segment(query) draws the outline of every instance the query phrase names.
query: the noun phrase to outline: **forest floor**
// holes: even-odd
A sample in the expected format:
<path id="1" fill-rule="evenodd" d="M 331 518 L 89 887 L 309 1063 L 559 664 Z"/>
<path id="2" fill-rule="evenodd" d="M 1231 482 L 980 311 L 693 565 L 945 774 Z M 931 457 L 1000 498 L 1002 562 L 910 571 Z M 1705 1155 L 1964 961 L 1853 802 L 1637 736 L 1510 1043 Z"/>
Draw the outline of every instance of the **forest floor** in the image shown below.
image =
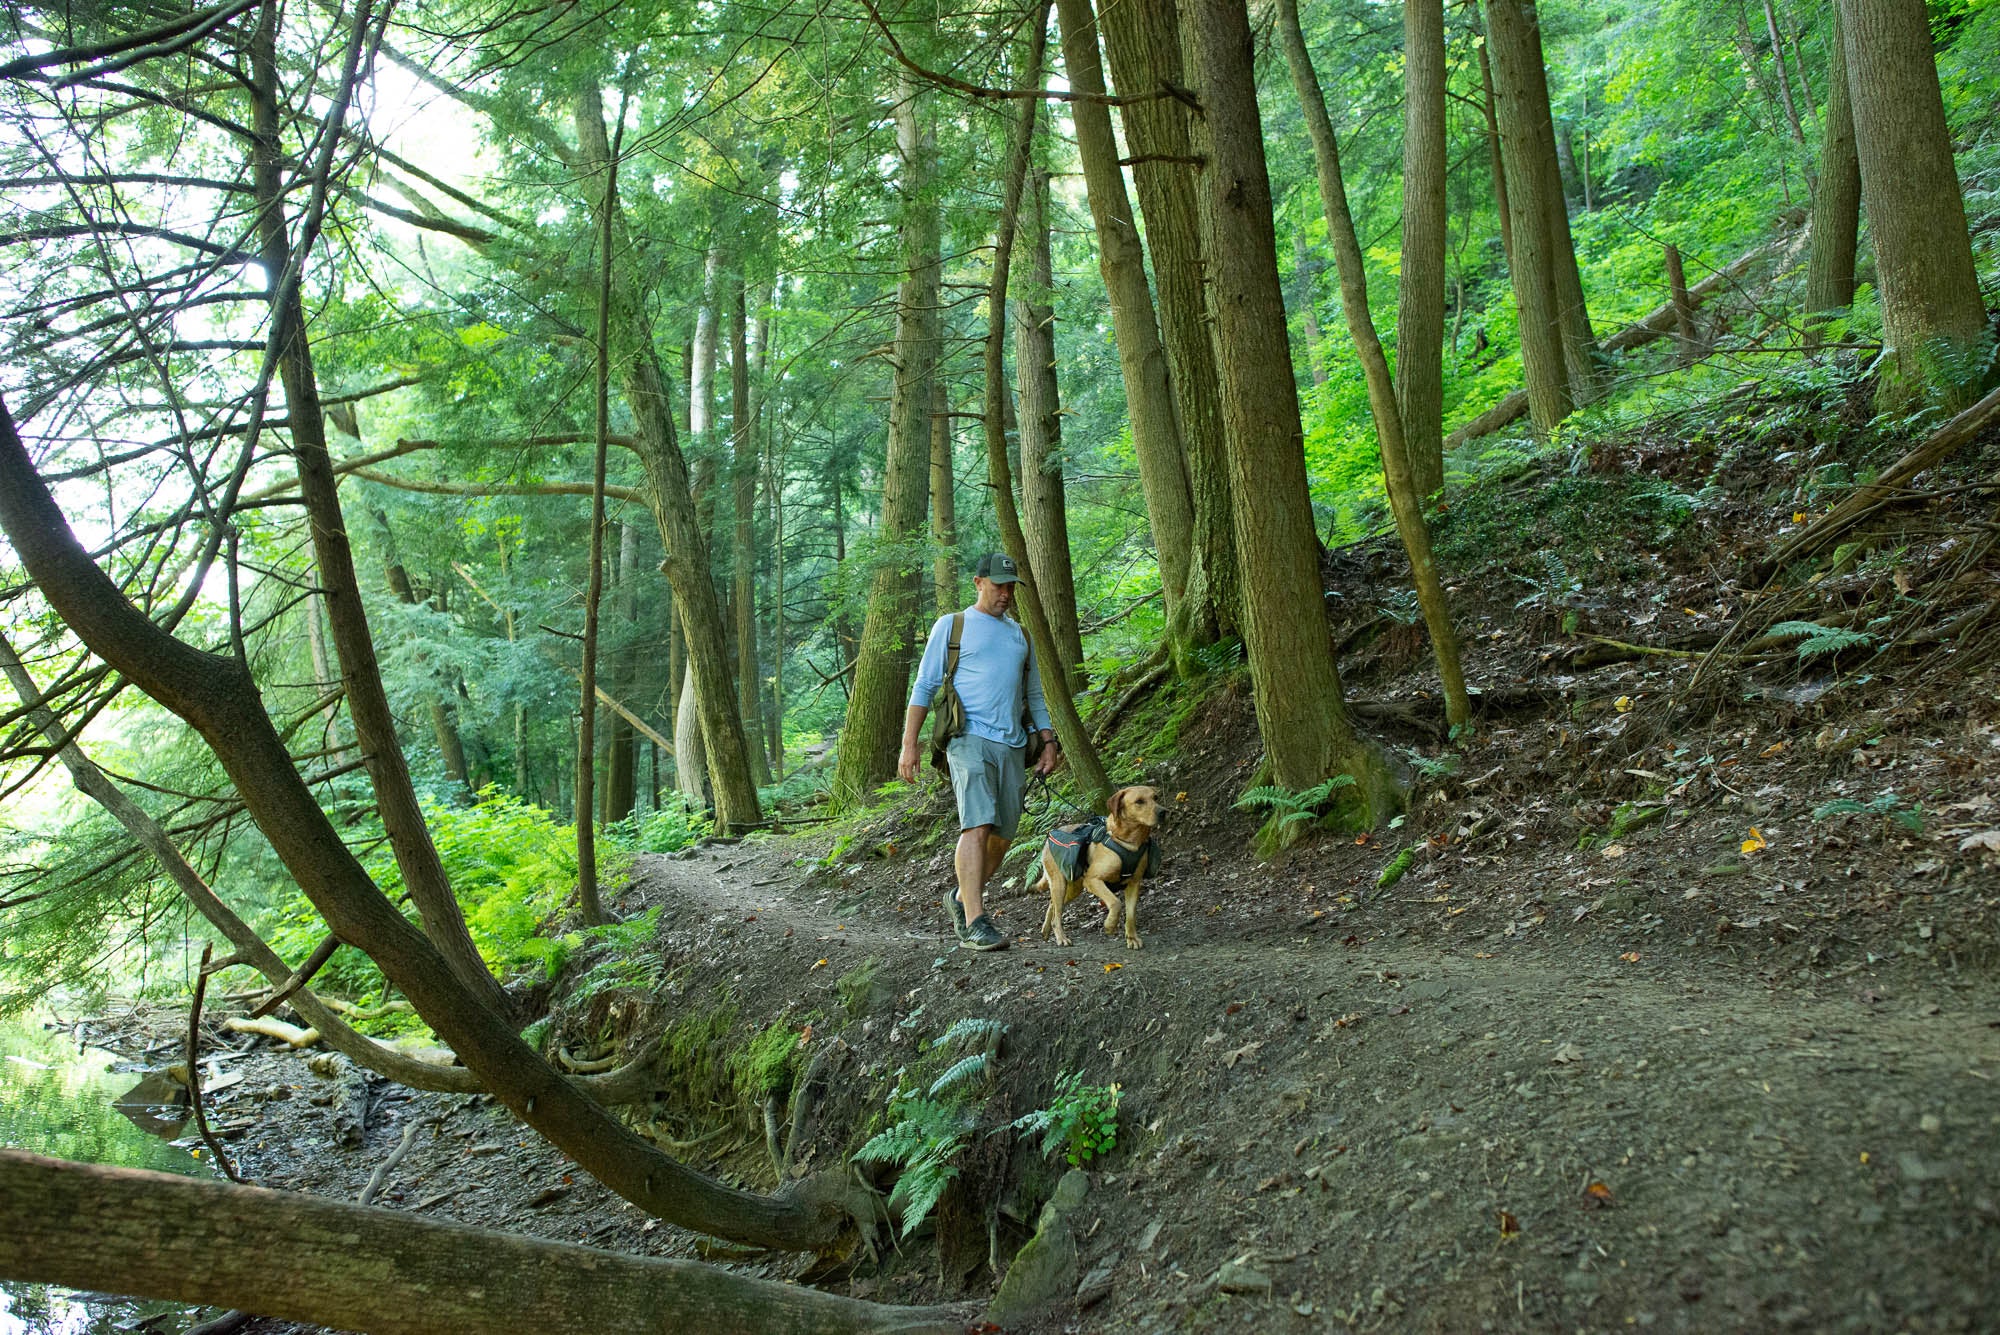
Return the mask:
<path id="1" fill-rule="evenodd" d="M 954 822 L 938 786 L 837 826 L 641 860 L 618 909 L 660 908 L 652 989 L 601 992 L 558 1012 L 559 1037 L 653 1042 L 672 1025 L 709 1024 L 715 1045 L 641 1121 L 709 1172 L 766 1189 L 775 1181 L 760 1107 L 735 1094 L 723 1055 L 782 1025 L 805 1056 L 827 1051 L 791 1152 L 798 1170 L 826 1168 L 875 1129 L 900 1072 L 936 1074 L 932 1039 L 965 1017 L 1008 1027 L 973 1108 L 984 1132 L 1049 1103 L 1060 1072 L 1122 1086 L 1118 1139 L 1062 1222 L 1076 1259 L 1055 1269 L 1053 1304 L 1006 1320 L 1018 1331 L 1992 1330 L 2000 1304 L 2000 692 L 1992 608 L 2000 596 L 1988 494 L 1941 487 L 1783 591 L 1759 593 L 1746 563 L 1792 525 L 1821 445 L 1780 480 L 1756 476 L 1783 442 L 1739 465 L 1694 439 L 1601 445 L 1596 470 L 1540 475 L 1444 520 L 1444 543 L 1493 549 L 1459 588 L 1469 665 L 1485 701 L 1476 733 L 1444 764 L 1420 634 L 1392 614 L 1393 553 L 1380 542 L 1329 557 L 1329 600 L 1364 725 L 1426 761 L 1404 823 L 1360 839 L 1319 830 L 1268 862 L 1247 851 L 1257 819 L 1230 806 L 1253 781 L 1260 748 L 1241 670 L 1135 707 L 1107 749 L 1118 780 L 1157 784 L 1168 808 L 1165 866 L 1139 900 L 1144 949 L 1133 953 L 1073 904 L 1069 948 L 1036 937 L 1044 906 L 1021 885 L 1029 840 L 1003 868 L 990 903 L 1013 948 L 984 956 L 956 949 L 939 907 Z M 646 1254 L 732 1256 L 639 1216 L 482 1098 L 380 1096 L 361 1148 L 339 1148 L 321 1082 L 295 1057 L 257 1052 L 217 1108 L 256 1181 L 352 1199 L 413 1118 L 438 1118 L 387 1184 L 390 1206 Z M 978 1321 L 1063 1172 L 1030 1139 L 980 1133 L 933 1220 L 894 1250 L 812 1276 L 835 1290 L 891 1302 L 962 1301 Z M 1868 628 L 1873 642 L 1803 658 L 1784 638 L 1755 647 L 1778 616 Z M 1691 517 L 1606 481 L 1609 471 L 1707 486 Z M 804 1258 L 735 1257 L 749 1273 L 797 1279 Z M 2000 463 L 1991 441 L 1958 465 L 1977 484 Z M 1533 525 L 1563 522 L 1568 495 L 1584 532 L 1538 538 Z M 1383 887 L 1382 871 L 1407 850 L 1407 873 Z M 1550 568 L 1537 551 L 1596 554 Z"/>

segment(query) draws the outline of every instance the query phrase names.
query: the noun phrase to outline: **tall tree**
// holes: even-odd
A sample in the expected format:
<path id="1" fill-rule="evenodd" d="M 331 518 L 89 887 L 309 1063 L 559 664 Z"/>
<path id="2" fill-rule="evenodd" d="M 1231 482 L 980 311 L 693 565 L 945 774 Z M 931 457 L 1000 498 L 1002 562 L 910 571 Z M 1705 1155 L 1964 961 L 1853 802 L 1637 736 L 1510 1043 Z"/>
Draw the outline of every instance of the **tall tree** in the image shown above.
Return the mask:
<path id="1" fill-rule="evenodd" d="M 1428 497 L 1442 486 L 1444 291 L 1447 219 L 1446 74 L 1443 0 L 1405 0 L 1405 128 L 1402 244 L 1397 334 L 1396 397 L 1413 485 L 1418 495 Z"/>
<path id="2" fill-rule="evenodd" d="M 1071 88 L 1084 97 L 1070 106 L 1124 382 L 1134 444 L 1160 569 L 1170 637 L 1179 661 L 1199 640 L 1185 603 L 1192 561 L 1194 515 L 1183 440 L 1169 381 L 1167 360 L 1145 271 L 1142 243 L 1126 189 L 1105 92 L 1098 28 L 1090 0 L 1056 0 L 1065 68 Z"/>
<path id="3" fill-rule="evenodd" d="M 1098 17 L 1114 83 L 1127 99 L 1120 106 L 1157 294 L 1159 322 L 1186 460 L 1193 515 L 1193 545 L 1188 580 L 1185 641 L 1195 646 L 1207 643 L 1235 628 L 1238 581 L 1231 520 L 1232 502 L 1212 331 L 1206 304 L 1206 254 L 1214 243 L 1203 235 L 1199 193 L 1201 155 L 1198 125 L 1181 52 L 1177 0 L 1106 5 Z"/>
<path id="4" fill-rule="evenodd" d="M 1828 315 L 1848 309 L 1856 292 L 1856 262 L 1861 194 L 1861 180 L 1840 8 L 1832 7 L 1832 35 L 1828 50 L 1827 95 L 1818 189 L 1814 200 L 1806 296 L 1808 342 L 1816 342 Z"/>
<path id="5" fill-rule="evenodd" d="M 1277 0 L 1279 35 L 1314 147 L 1318 176 L 1341 284 L 1343 312 L 1362 364 L 1392 512 L 1412 568 L 1413 582 L 1431 639 L 1447 706 L 1447 719 L 1454 728 L 1470 721 L 1470 706 L 1461 667 L 1457 636 L 1434 559 L 1399 405 L 1398 385 L 1394 382 L 1371 315 L 1364 260 L 1349 208 L 1335 134 L 1300 26 L 1296 0 Z M 1435 0 L 1407 0 L 1406 13 L 1429 4 L 1436 10 L 1437 74 L 1442 77 L 1442 8 Z M 1439 337 L 1442 329 L 1442 277 L 1436 281 Z M 1413 86 L 1423 61 L 1413 53 L 1409 62 Z M 1412 144 L 1406 153 L 1422 156 L 1433 146 Z M 1406 277 L 1412 257 L 1405 256 Z M 1412 101 L 1421 96 L 1412 86 Z M 1406 219 L 1411 208 L 1406 196 Z"/>
<path id="6" fill-rule="evenodd" d="M 752 407 L 752 370 L 744 283 L 740 273 L 733 281 L 731 328 L 732 352 L 732 386 L 731 475 L 733 508 L 732 579 L 738 707 L 745 736 L 753 742 L 747 748 L 753 782 L 761 786 L 770 783 L 769 769 L 762 746 L 755 741 L 763 735 L 760 696 L 762 674 L 758 649 L 755 568 L 755 498 L 760 459 Z"/>
<path id="7" fill-rule="evenodd" d="M 1022 526 L 1042 610 L 1047 617 L 1060 666 L 1074 691 L 1083 685 L 1083 655 L 1069 542 L 1062 456 L 1061 398 L 1056 366 L 1053 269 L 1048 216 L 1050 176 L 1046 171 L 1032 167 L 1023 191 L 1019 237 L 1025 236 L 1025 266 L 1013 302 L 1019 406 L 1018 429 Z"/>
<path id="8" fill-rule="evenodd" d="M 1181 9 L 1185 47 L 1202 101 L 1210 148 L 1203 194 L 1213 236 L 1231 238 L 1214 253 L 1212 297 L 1231 478 L 1238 501 L 1234 514 L 1245 644 L 1268 773 L 1273 782 L 1295 789 L 1309 788 L 1338 773 L 1352 775 L 1366 820 L 1374 821 L 1399 802 L 1386 771 L 1354 730 L 1343 699 L 1319 578 L 1319 543 L 1312 524 L 1296 385 L 1290 362 L 1248 16 L 1244 0 L 1192 0 Z"/>
<path id="9" fill-rule="evenodd" d="M 933 179 L 936 151 L 932 100 L 905 77 L 899 92 L 895 112 L 904 278 L 898 287 L 891 405 L 877 556 L 832 790 L 837 805 L 853 806 L 894 775 L 916 633 L 918 574 L 907 547 L 923 533 L 932 450 L 931 411 L 941 332 L 938 300 L 941 271 L 939 202 Z"/>
<path id="10" fill-rule="evenodd" d="M 1971 253 L 1962 194 L 1946 125 L 1925 0 L 1839 0 L 1863 195 L 1879 270 L 1884 330 L 1889 354 L 1878 391 L 1885 406 L 1905 405 L 1930 393 L 1949 407 L 1962 407 L 1976 398 L 1989 329 Z"/>
<path id="11" fill-rule="evenodd" d="M 686 648 L 689 683 L 694 692 L 718 823 L 723 828 L 756 824 L 760 815 L 727 657 L 727 634 L 710 574 L 709 545 L 673 420 L 668 382 L 651 335 L 651 320 L 627 262 L 614 264 L 610 296 L 616 368 L 623 397 L 635 420 L 634 448 L 645 471 L 666 554 L 664 568 L 672 586 Z M 579 158 L 584 164 L 605 164 L 610 158 L 601 93 L 588 79 L 575 96 L 574 112 Z M 612 214 L 615 255 L 632 255 L 620 208 Z M 684 768 L 688 759 L 677 744 L 677 764 Z"/>

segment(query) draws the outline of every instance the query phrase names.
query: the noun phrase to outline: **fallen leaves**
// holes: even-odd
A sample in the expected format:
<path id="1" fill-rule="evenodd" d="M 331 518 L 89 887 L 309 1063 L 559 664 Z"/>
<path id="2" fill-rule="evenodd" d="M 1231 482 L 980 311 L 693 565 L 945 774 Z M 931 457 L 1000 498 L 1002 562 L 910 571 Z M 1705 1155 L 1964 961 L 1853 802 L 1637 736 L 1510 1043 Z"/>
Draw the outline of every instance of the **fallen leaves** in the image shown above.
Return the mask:
<path id="1" fill-rule="evenodd" d="M 1640 952 L 1635 951 L 1631 951 L 1620 954 L 1619 958 L 1621 961 L 1629 963 L 1637 963 L 1641 958 Z"/>
<path id="2" fill-rule="evenodd" d="M 1958 849 L 1961 853 L 1979 850 L 2000 853 L 2000 829 L 1991 829 L 1970 835 L 1959 842 Z"/>
<path id="3" fill-rule="evenodd" d="M 808 968 L 808 972 L 810 972 L 826 966 L 830 962 L 825 958 L 821 958 Z"/>
<path id="4" fill-rule="evenodd" d="M 1749 827 L 1748 836 L 1741 842 L 1740 849 L 1743 854 L 1752 854 L 1766 849 L 1768 845 L 1766 840 L 1756 826 Z"/>
<path id="5" fill-rule="evenodd" d="M 1586 1210 L 1598 1210 L 1610 1208 L 1614 1203 L 1614 1197 L 1611 1190 L 1605 1183 L 1593 1181 L 1585 1188 L 1580 1205 Z"/>
<path id="6" fill-rule="evenodd" d="M 1512 1239 L 1520 1234 L 1520 1225 L 1516 1216 L 1503 1209 L 1498 1211 L 1498 1223 L 1500 1234 L 1503 1239 Z"/>
<path id="7" fill-rule="evenodd" d="M 1557 1048 L 1551 1059 L 1553 1063 L 1564 1064 L 1574 1063 L 1582 1060 L 1584 1055 L 1582 1049 L 1572 1042 L 1565 1042 Z"/>
<path id="8" fill-rule="evenodd" d="M 1104 971 L 1107 975 L 1115 970 L 1123 969 L 1126 966 L 1122 963 L 1112 962 L 1104 963 Z"/>
<path id="9" fill-rule="evenodd" d="M 1241 1060 L 1251 1057 L 1264 1045 L 1262 1041 L 1253 1040 L 1239 1048 L 1223 1054 L 1223 1060 L 1225 1067 L 1232 1068 Z"/>

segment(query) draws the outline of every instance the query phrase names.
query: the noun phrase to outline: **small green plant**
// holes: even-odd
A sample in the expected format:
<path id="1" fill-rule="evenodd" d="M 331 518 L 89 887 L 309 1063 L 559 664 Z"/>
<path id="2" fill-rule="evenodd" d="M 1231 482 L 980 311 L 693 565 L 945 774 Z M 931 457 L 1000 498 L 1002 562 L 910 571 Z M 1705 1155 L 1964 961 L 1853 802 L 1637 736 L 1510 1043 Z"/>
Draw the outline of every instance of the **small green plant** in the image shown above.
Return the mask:
<path id="1" fill-rule="evenodd" d="M 1516 608 L 1537 605 L 1550 609 L 1565 605 L 1582 590 L 1582 579 L 1573 576 L 1560 555 L 1551 550 L 1544 550 L 1540 553 L 1543 565 L 1542 578 L 1520 577 L 1531 586 L 1531 592 L 1516 602 Z"/>
<path id="2" fill-rule="evenodd" d="M 1241 664 L 1244 658 L 1244 646 L 1241 640 L 1229 638 L 1193 650 L 1190 655 L 1193 661 L 1204 673 L 1215 674 L 1232 670 Z"/>
<path id="3" fill-rule="evenodd" d="M 1296 791 L 1277 785 L 1263 785 L 1247 790 L 1233 805 L 1237 809 L 1254 811 L 1268 808 L 1273 814 L 1273 828 L 1281 833 L 1298 823 L 1318 819 L 1340 789 L 1354 786 L 1355 780 L 1352 775 L 1338 774 L 1308 789 Z"/>
<path id="4" fill-rule="evenodd" d="M 956 1022 L 931 1044 L 933 1049 L 950 1049 L 976 1040 L 979 1048 L 956 1061 L 921 1091 L 905 1082 L 901 1071 L 889 1101 L 889 1126 L 862 1145 L 852 1156 L 855 1161 L 896 1164 L 901 1170 L 890 1196 L 889 1207 L 901 1215 L 903 1236 L 908 1237 L 929 1214 L 959 1171 L 956 1161 L 976 1124 L 977 1108 L 974 1097 L 991 1066 L 1006 1027 L 998 1021 L 966 1017 Z"/>
<path id="5" fill-rule="evenodd" d="M 1797 639 L 1796 653 L 1800 663 L 1809 663 L 1819 657 L 1834 655 L 1851 648 L 1869 646 L 1875 642 L 1875 637 L 1867 632 L 1824 626 L 1815 622 L 1791 620 L 1778 623 L 1771 628 L 1767 635 L 1782 639 Z"/>
<path id="6" fill-rule="evenodd" d="M 1863 815 L 1880 817 L 1886 821 L 1892 820 L 1911 832 L 1920 832 L 1923 827 L 1923 809 L 1920 803 L 1910 804 L 1894 791 L 1885 791 L 1865 803 L 1851 798 L 1838 798 L 1825 803 L 1815 809 L 1812 814 L 1814 820 L 1819 821 L 1842 815 Z"/>
<path id="7" fill-rule="evenodd" d="M 1461 765 L 1461 757 L 1453 752 L 1433 757 L 1411 752 L 1409 758 L 1412 766 L 1426 781 L 1433 781 L 1457 773 Z"/>
<path id="8" fill-rule="evenodd" d="M 1116 1147 L 1117 1120 L 1122 1088 L 1118 1084 L 1094 1085 L 1083 1084 L 1082 1072 L 1072 1071 L 1057 1076 L 1055 1098 L 1048 1107 L 1025 1114 L 1010 1124 L 1013 1130 L 1042 1137 L 1042 1153 L 1051 1155 L 1061 1148 L 1070 1166 L 1079 1168 Z"/>

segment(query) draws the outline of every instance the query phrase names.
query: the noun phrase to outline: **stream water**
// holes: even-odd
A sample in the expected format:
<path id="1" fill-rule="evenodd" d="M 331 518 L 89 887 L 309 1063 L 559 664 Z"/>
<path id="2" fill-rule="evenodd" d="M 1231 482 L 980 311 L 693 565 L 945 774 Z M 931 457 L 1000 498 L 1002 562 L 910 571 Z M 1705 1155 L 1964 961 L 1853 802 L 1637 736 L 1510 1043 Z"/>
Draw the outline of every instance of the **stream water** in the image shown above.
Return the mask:
<path id="1" fill-rule="evenodd" d="M 112 1072 L 113 1055 L 79 1045 L 66 1030 L 45 1029 L 45 1016 L 0 1019 L 0 1145 L 66 1159 L 204 1176 L 208 1170 L 187 1151 L 143 1130 L 112 1104 L 139 1081 L 138 1072 Z M 161 1335 L 184 1331 L 192 1322 L 185 1306 L 76 1292 L 47 1285 L 0 1281 L 0 1335 L 112 1335 L 140 1328 Z"/>

